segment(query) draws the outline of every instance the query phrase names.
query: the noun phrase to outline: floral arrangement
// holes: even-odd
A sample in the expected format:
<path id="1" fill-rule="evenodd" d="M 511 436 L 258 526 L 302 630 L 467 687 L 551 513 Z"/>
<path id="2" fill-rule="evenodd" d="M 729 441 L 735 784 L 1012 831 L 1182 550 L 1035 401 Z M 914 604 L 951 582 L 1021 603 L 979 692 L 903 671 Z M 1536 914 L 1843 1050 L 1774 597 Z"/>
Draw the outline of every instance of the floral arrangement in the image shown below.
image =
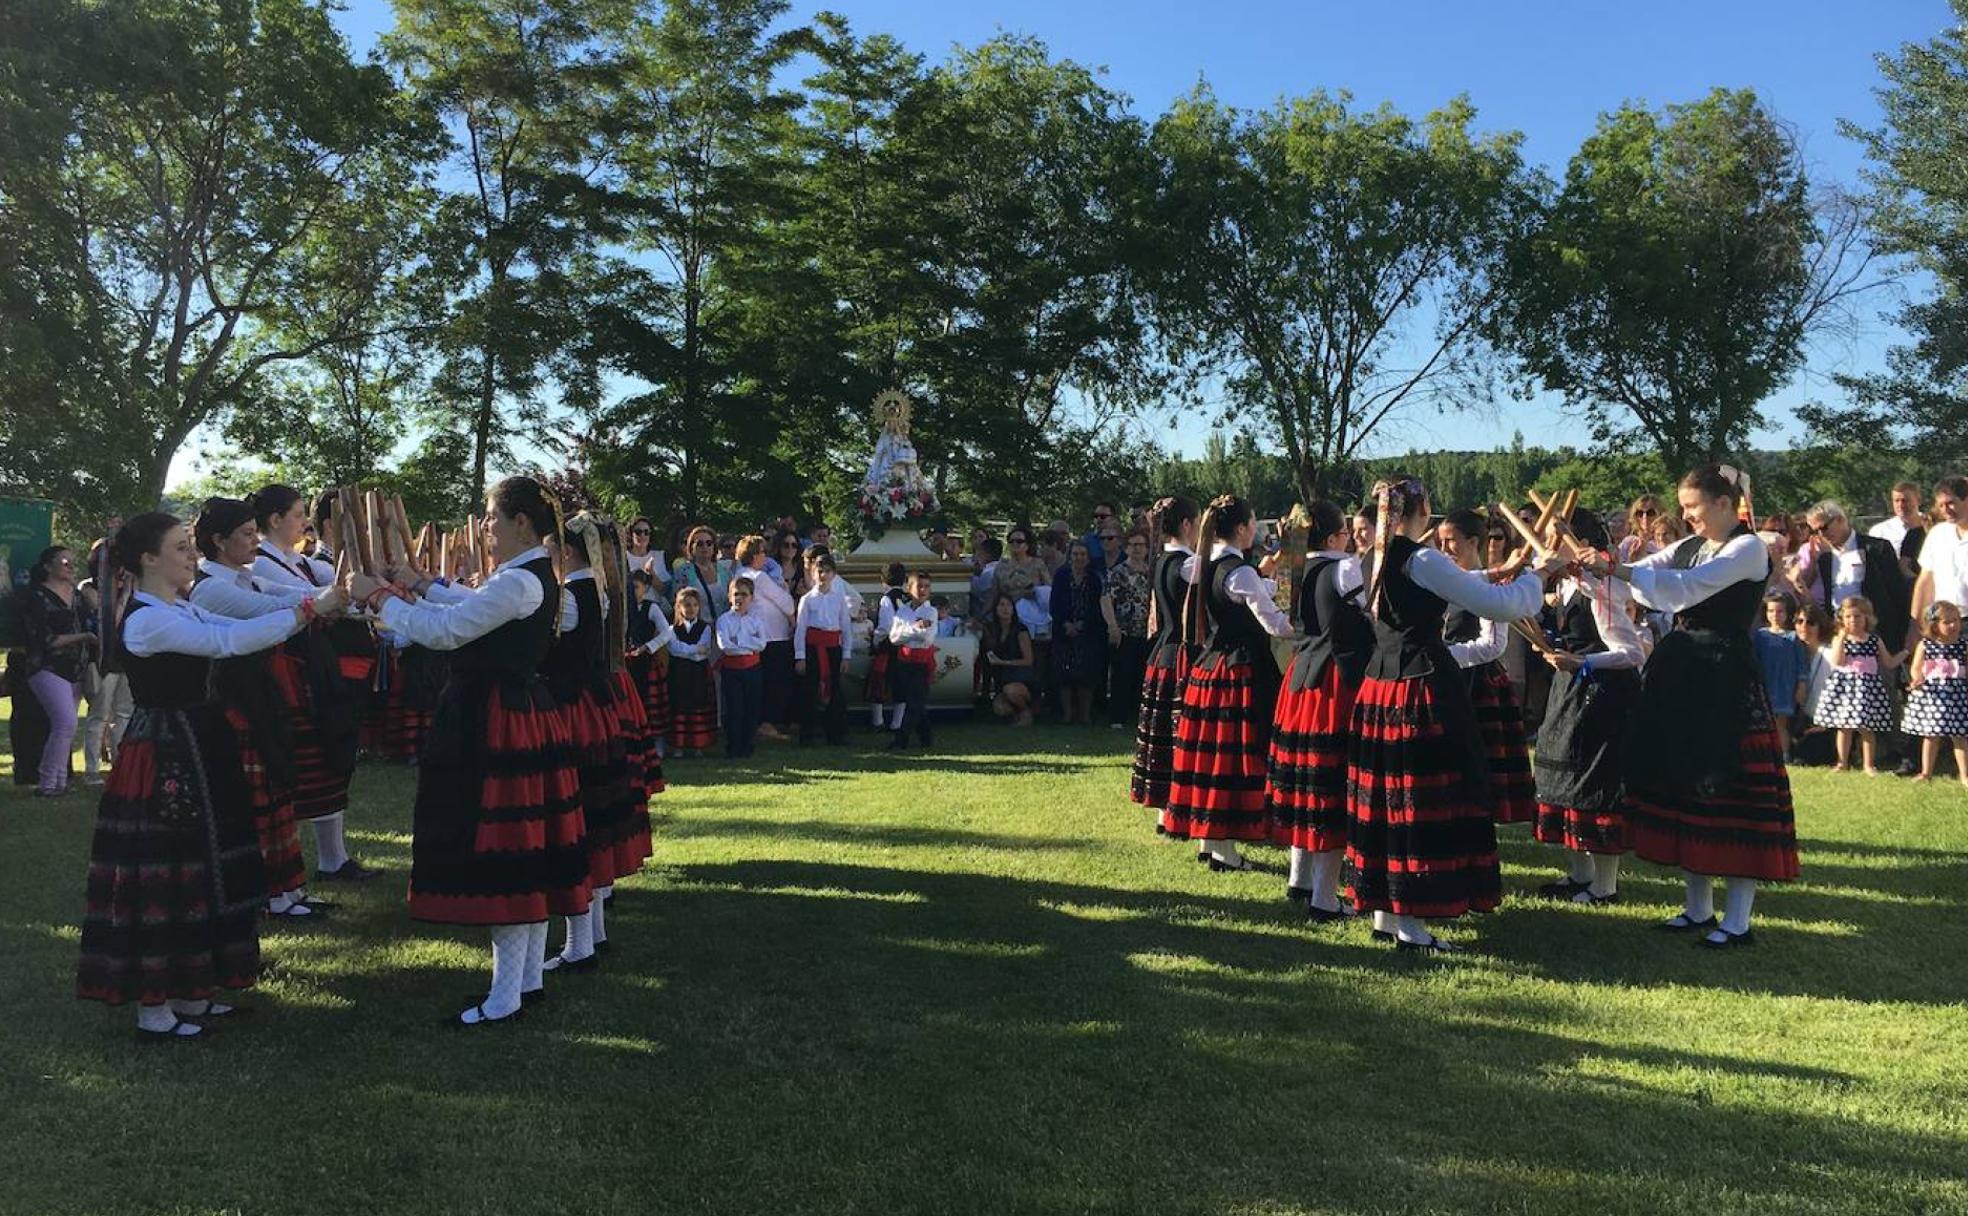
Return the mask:
<path id="1" fill-rule="evenodd" d="M 879 536 L 890 524 L 925 521 L 937 512 L 938 504 L 933 489 L 926 485 L 916 487 L 864 485 L 858 493 L 855 507 L 864 535 Z"/>

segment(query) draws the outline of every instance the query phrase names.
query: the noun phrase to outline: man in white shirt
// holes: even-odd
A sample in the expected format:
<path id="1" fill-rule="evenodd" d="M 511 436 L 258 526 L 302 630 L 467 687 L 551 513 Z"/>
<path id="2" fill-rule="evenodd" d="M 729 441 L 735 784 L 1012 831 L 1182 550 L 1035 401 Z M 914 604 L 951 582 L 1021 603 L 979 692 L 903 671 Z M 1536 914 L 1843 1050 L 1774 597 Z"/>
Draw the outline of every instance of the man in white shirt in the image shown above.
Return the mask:
<path id="1" fill-rule="evenodd" d="M 1920 619 L 1929 604 L 1939 601 L 1951 602 L 1968 611 L 1968 527 L 1964 527 L 1964 515 L 1968 515 L 1968 477 L 1952 475 L 1937 482 L 1935 510 L 1940 520 L 1929 529 L 1919 556 L 1920 571 L 1913 595 L 1913 613 L 1916 620 Z"/>
<path id="2" fill-rule="evenodd" d="M 1872 527 L 1867 534 L 1871 537 L 1887 541 L 1899 555 L 1903 574 L 1910 583 L 1918 575 L 1918 553 L 1924 543 L 1927 521 L 1921 510 L 1921 490 L 1914 482 L 1904 481 L 1893 486 L 1890 497 L 1892 514 Z"/>

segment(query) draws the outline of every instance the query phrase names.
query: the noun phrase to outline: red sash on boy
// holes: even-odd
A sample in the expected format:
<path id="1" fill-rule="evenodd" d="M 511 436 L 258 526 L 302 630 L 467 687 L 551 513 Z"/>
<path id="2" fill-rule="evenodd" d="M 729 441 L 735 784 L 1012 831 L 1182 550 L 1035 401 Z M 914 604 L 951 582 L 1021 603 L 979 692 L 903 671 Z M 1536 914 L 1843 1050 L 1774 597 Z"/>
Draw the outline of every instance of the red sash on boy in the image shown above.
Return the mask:
<path id="1" fill-rule="evenodd" d="M 722 666 L 735 670 L 744 670 L 758 667 L 761 661 L 759 653 L 737 653 L 723 655 L 721 659 Z"/>
<path id="2" fill-rule="evenodd" d="M 805 632 L 804 639 L 809 661 L 818 662 L 819 698 L 821 704 L 827 704 L 831 702 L 835 656 L 843 641 L 843 633 L 839 630 L 830 630 L 809 626 Z"/>
<path id="3" fill-rule="evenodd" d="M 917 664 L 930 669 L 934 668 L 937 651 L 935 647 L 917 648 L 903 646 L 899 648 L 899 656 L 903 661 Z"/>

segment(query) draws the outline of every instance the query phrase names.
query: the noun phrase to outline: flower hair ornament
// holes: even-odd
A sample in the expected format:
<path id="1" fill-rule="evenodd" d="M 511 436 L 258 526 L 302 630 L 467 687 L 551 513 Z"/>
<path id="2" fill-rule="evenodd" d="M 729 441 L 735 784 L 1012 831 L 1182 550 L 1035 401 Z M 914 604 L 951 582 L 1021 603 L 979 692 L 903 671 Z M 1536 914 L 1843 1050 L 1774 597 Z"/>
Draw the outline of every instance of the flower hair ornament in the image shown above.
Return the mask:
<path id="1" fill-rule="evenodd" d="M 585 508 L 566 521 L 566 528 L 582 538 L 588 557 L 590 569 L 597 584 L 597 591 L 606 616 L 612 577 L 602 556 L 602 546 L 600 532 L 595 517 Z"/>

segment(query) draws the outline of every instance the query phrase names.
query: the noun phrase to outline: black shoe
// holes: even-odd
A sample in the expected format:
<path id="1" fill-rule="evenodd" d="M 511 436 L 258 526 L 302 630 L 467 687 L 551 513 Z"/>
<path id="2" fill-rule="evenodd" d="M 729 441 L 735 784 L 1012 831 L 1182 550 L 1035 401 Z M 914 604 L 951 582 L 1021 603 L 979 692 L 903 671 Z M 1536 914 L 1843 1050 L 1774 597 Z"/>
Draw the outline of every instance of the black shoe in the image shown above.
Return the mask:
<path id="1" fill-rule="evenodd" d="M 1199 864 L 1207 864 L 1212 861 L 1211 855 L 1205 852 L 1198 852 L 1195 856 L 1195 861 Z"/>
<path id="2" fill-rule="evenodd" d="M 486 1016 L 482 1003 L 473 1006 L 481 1019 L 470 1024 L 461 1020 L 462 1015 L 452 1015 L 440 1021 L 440 1026 L 459 1031 L 472 1031 L 490 1027 L 504 1025 L 519 1020 L 524 1012 L 523 1004 L 508 1015 L 495 1019 Z"/>
<path id="3" fill-rule="evenodd" d="M 543 988 L 521 993 L 522 1007 L 536 1006 L 548 1000 L 548 991 Z"/>
<path id="4" fill-rule="evenodd" d="M 889 750 L 896 751 L 907 750 L 909 746 L 906 737 L 897 734 L 892 740 Z"/>
<path id="5" fill-rule="evenodd" d="M 1541 885 L 1536 890 L 1536 894 L 1540 897 L 1560 901 L 1570 901 L 1580 892 L 1589 889 L 1591 883 L 1574 881 L 1568 877 Z"/>
<path id="6" fill-rule="evenodd" d="M 547 958 L 543 963 L 543 972 L 556 974 L 565 973 L 585 974 L 597 971 L 600 965 L 599 954 L 592 954 L 580 960 L 568 960 L 561 953 Z"/>
<path id="7" fill-rule="evenodd" d="M 1380 929 L 1371 929 L 1370 935 L 1371 939 L 1377 941 L 1394 941 L 1398 940 L 1396 935 L 1393 931 Z"/>
<path id="8" fill-rule="evenodd" d="M 1912 757 L 1902 759 L 1893 774 L 1899 777 L 1908 777 L 1917 776 L 1919 772 L 1919 765 Z"/>
<path id="9" fill-rule="evenodd" d="M 366 866 L 351 856 L 337 869 L 333 871 L 316 870 L 313 880 L 323 882 L 365 882 L 379 876 L 380 871 Z"/>
<path id="10" fill-rule="evenodd" d="M 180 1019 L 170 1029 L 154 1031 L 139 1026 L 136 1031 L 136 1043 L 151 1045 L 201 1040 L 209 1037 L 214 1033 L 213 1029 Z"/>
<path id="11" fill-rule="evenodd" d="M 1286 895 L 1288 900 L 1295 902 L 1309 904 L 1313 892 L 1308 888 L 1304 888 L 1288 885 Z"/>
<path id="12" fill-rule="evenodd" d="M 1714 931 L 1723 934 L 1721 940 L 1705 935 L 1696 943 L 1702 948 L 1718 950 L 1754 945 L 1753 930 L 1746 930 L 1739 934 L 1731 933 L 1718 926 Z"/>
<path id="13" fill-rule="evenodd" d="M 1206 859 L 1212 872 L 1242 872 L 1251 870 L 1255 868 L 1248 857 L 1240 857 L 1237 863 L 1226 862 L 1212 855 L 1208 855 Z"/>
<path id="14" fill-rule="evenodd" d="M 1433 937 L 1429 942 L 1423 943 L 1411 942 L 1404 939 L 1396 939 L 1396 949 L 1402 952 L 1433 954 L 1456 954 L 1465 953 L 1464 948 L 1447 943 L 1438 937 Z"/>
<path id="15" fill-rule="evenodd" d="M 1656 923 L 1653 927 L 1656 931 L 1676 933 L 1697 930 L 1708 930 L 1716 928 L 1719 922 L 1713 915 L 1705 920 L 1699 921 L 1690 920 L 1683 912 L 1665 921 Z"/>
<path id="16" fill-rule="evenodd" d="M 1571 897 L 1570 902 L 1577 905 L 1592 906 L 1600 906 L 1616 904 L 1620 901 L 1620 893 L 1616 891 L 1605 896 L 1598 896 L 1592 893 L 1589 885 Z"/>
<path id="17" fill-rule="evenodd" d="M 1350 919 L 1349 915 L 1343 907 L 1335 910 L 1328 910 L 1316 907 L 1308 901 L 1305 906 L 1307 920 L 1316 924 L 1325 924 L 1343 921 Z"/>

